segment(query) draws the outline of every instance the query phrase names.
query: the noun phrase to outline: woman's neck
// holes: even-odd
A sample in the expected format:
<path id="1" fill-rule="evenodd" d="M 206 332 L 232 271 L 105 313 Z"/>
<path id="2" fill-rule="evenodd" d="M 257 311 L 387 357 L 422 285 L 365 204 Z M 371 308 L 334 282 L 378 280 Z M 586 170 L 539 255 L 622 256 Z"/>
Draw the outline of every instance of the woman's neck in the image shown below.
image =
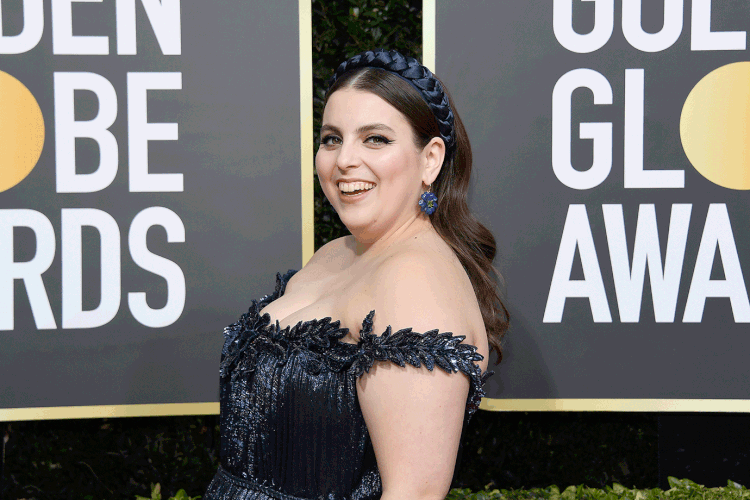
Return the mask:
<path id="1" fill-rule="evenodd" d="M 367 235 L 356 232 L 352 232 L 355 240 L 355 254 L 358 256 L 375 256 L 383 253 L 395 244 L 400 242 L 405 241 L 419 233 L 426 231 L 435 230 L 427 216 L 421 213 L 417 213 L 399 225 L 391 228 L 384 233 L 376 236 L 372 235 Z"/>

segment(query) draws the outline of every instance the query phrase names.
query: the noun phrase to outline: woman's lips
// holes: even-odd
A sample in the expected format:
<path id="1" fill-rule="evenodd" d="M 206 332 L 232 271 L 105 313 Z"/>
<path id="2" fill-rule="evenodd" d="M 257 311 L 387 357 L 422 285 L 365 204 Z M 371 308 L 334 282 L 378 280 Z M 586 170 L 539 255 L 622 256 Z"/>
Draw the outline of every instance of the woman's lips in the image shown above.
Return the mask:
<path id="1" fill-rule="evenodd" d="M 364 181 L 353 181 L 349 182 L 345 181 L 339 181 L 338 184 L 339 190 L 342 194 L 347 195 L 354 195 L 371 190 L 375 187 L 375 183 L 368 182 Z"/>

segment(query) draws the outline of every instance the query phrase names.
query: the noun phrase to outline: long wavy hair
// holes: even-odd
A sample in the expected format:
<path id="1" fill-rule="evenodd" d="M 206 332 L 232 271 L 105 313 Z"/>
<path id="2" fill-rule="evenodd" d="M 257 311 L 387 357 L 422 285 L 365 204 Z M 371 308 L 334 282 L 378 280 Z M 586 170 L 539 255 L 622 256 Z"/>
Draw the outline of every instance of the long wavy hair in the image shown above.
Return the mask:
<path id="1" fill-rule="evenodd" d="M 469 209 L 467 199 L 472 163 L 472 153 L 468 136 L 444 83 L 443 88 L 449 100 L 454 117 L 456 145 L 452 151 L 448 151 L 439 174 L 431 187 L 438 198 L 439 208 L 430 217 L 433 226 L 439 234 L 454 251 L 469 276 L 480 307 L 490 346 L 497 354 L 497 364 L 503 358 L 501 341 L 509 326 L 509 313 L 498 292 L 498 283 L 502 278 L 492 265 L 496 252 L 496 240 L 489 230 L 476 219 Z M 325 101 L 337 90 L 347 88 L 370 92 L 380 97 L 402 113 L 410 124 L 413 130 L 417 147 L 424 148 L 433 137 L 441 137 L 435 116 L 426 102 L 415 88 L 398 75 L 380 68 L 366 67 L 351 70 L 339 77 L 328 90 Z"/>

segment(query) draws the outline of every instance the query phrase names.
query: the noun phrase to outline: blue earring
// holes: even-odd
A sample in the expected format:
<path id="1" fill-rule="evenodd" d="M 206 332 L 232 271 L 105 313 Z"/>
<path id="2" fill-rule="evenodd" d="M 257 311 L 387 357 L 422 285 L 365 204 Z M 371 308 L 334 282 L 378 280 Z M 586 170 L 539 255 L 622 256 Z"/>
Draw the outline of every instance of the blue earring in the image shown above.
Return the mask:
<path id="1" fill-rule="evenodd" d="M 436 211 L 438 203 L 437 202 L 437 196 L 431 192 L 431 184 L 426 191 L 422 194 L 418 203 L 422 212 L 426 213 L 427 215 L 431 215 Z"/>

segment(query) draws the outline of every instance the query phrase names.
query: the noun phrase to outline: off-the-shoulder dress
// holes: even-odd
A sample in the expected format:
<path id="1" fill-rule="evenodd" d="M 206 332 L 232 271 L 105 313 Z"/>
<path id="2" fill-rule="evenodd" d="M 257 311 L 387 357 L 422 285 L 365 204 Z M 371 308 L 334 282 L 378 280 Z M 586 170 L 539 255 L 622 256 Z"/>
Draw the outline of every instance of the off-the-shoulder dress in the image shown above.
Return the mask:
<path id="1" fill-rule="evenodd" d="M 435 330 L 423 333 L 405 329 L 394 332 L 389 328 L 379 336 L 372 332 L 373 311 L 364 320 L 357 344 L 341 341 L 348 331 L 330 318 L 314 319 L 285 328 L 271 323 L 269 314 L 259 314 L 263 308 L 284 294 L 286 284 L 295 271 L 278 274 L 275 293 L 254 301 L 246 314 L 226 329 L 220 369 L 221 443 L 220 466 L 203 500 L 359 500 L 380 498 L 382 487 L 373 449 L 357 398 L 356 380 L 377 361 L 392 362 L 404 367 L 406 363 L 431 370 L 436 366 L 449 373 L 463 373 L 471 380 L 464 421 L 465 427 L 484 395 L 483 384 L 493 372 L 483 372 L 475 362 L 483 359 L 474 346 L 462 342 L 465 337 Z"/>

